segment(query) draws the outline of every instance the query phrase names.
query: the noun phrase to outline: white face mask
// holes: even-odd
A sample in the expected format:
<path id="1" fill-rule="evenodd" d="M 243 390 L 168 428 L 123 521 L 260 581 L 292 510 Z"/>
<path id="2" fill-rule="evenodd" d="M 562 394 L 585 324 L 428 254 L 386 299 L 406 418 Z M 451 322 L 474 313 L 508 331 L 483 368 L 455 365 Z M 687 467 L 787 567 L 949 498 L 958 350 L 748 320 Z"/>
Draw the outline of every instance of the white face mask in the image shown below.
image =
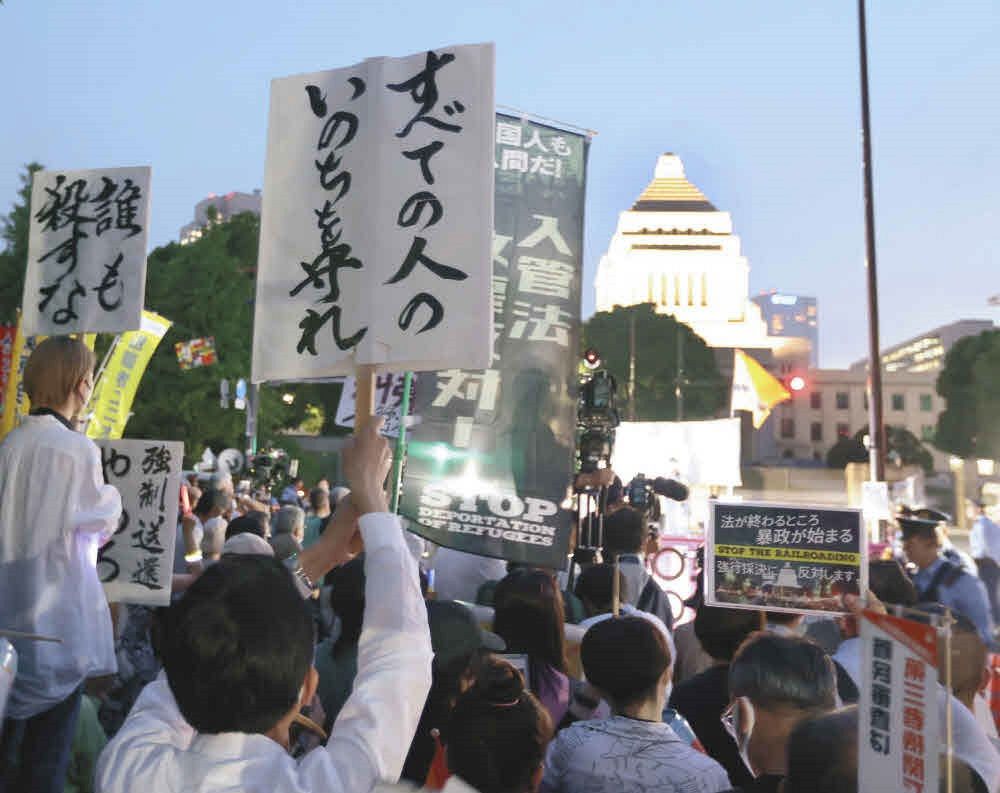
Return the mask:
<path id="1" fill-rule="evenodd" d="M 748 771 L 755 779 L 758 775 L 751 764 L 749 757 L 749 746 L 755 722 L 755 717 L 753 705 L 747 697 L 738 697 L 723 714 L 721 718 L 724 727 L 737 746 L 740 757 Z"/>

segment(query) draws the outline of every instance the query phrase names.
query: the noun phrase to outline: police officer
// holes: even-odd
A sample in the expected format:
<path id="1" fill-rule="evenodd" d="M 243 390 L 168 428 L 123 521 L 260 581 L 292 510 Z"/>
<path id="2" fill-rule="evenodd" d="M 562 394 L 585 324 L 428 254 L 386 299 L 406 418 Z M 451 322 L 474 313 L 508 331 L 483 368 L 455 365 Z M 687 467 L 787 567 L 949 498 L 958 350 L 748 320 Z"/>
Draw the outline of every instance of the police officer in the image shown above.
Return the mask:
<path id="1" fill-rule="evenodd" d="M 993 624 L 988 597 L 985 588 L 980 580 L 966 572 L 958 562 L 947 559 L 941 552 L 940 514 L 932 510 L 921 510 L 916 513 L 908 510 L 896 519 L 902 533 L 903 550 L 908 560 L 917 568 L 912 578 L 921 603 L 938 603 L 963 614 L 972 621 L 987 646 L 993 646 Z"/>

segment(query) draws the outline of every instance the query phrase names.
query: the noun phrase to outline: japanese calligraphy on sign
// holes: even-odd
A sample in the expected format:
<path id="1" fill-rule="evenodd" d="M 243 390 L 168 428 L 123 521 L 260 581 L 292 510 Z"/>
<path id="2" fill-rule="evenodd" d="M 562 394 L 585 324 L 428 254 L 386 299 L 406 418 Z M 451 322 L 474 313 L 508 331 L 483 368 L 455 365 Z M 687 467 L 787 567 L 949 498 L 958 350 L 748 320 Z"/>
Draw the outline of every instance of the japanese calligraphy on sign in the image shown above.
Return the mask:
<path id="1" fill-rule="evenodd" d="M 122 437 L 143 374 L 157 347 L 171 325 L 171 321 L 151 311 L 143 311 L 140 329 L 121 334 L 116 340 L 94 389 L 89 405 L 93 415 L 87 427 L 87 436 L 93 439 L 110 439 Z"/>
<path id="2" fill-rule="evenodd" d="M 859 790 L 889 790 L 921 793 L 938 789 L 938 757 L 942 750 L 938 704 L 937 629 L 932 626 L 866 610 L 860 621 L 860 636 L 862 645 L 858 727 Z"/>
<path id="3" fill-rule="evenodd" d="M 129 439 L 125 440 L 98 440 L 105 480 L 116 487 L 122 495 L 123 511 L 117 530 L 98 555 L 98 572 L 109 601 L 156 606 L 169 604 L 177 523 L 183 443 Z"/>
<path id="4" fill-rule="evenodd" d="M 487 369 L 449 368 L 421 378 L 415 391 L 413 412 L 422 419 L 411 432 L 401 508 L 412 530 L 436 543 L 465 551 L 550 567 L 565 565 L 571 518 L 562 505 L 572 475 L 576 401 L 575 366 L 579 324 L 587 136 L 519 118 L 497 116 L 495 134 L 495 226 L 492 251 L 493 355 Z M 513 167 L 510 151 L 524 153 L 524 167 Z M 550 159 L 533 166 L 534 156 Z"/>
<path id="5" fill-rule="evenodd" d="M 729 503 L 712 501 L 706 538 L 705 587 L 706 603 L 713 605 L 794 612 L 843 612 L 842 594 L 865 592 L 867 586 L 867 543 L 859 510 L 855 509 L 743 502 Z"/>
<path id="6" fill-rule="evenodd" d="M 475 45 L 442 48 L 403 58 L 374 58 L 349 68 L 277 79 L 272 84 L 253 349 L 253 381 L 292 380 L 350 374 L 361 364 L 377 364 L 380 371 L 431 370 L 456 366 L 483 366 L 490 360 L 490 252 L 493 210 L 493 46 Z"/>
<path id="7" fill-rule="evenodd" d="M 404 375 L 383 374 L 377 376 L 374 389 L 374 415 L 383 416 L 385 421 L 380 433 L 387 437 L 399 437 L 404 383 Z M 355 377 L 346 377 L 343 385 L 335 419 L 335 423 L 340 426 L 353 428 L 355 424 L 356 382 Z M 413 387 L 411 381 L 411 393 Z"/>
<path id="8" fill-rule="evenodd" d="M 22 304 L 24 335 L 63 335 L 83 331 L 112 333 L 138 329 L 144 300 L 151 168 L 143 167 L 71 171 L 40 171 L 33 174 L 28 261 Z"/>

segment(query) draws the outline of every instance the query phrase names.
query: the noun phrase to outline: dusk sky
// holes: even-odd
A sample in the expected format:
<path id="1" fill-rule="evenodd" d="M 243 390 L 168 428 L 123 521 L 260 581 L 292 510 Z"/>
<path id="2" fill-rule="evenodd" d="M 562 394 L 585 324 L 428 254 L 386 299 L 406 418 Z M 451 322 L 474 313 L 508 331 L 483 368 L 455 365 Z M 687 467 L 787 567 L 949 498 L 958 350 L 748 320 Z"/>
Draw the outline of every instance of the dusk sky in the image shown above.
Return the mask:
<path id="1" fill-rule="evenodd" d="M 7 0 L 0 8 L 0 66 L 4 79 L 4 112 L 0 118 L 0 212 L 9 211 L 22 166 L 33 159 L 55 169 L 153 165 L 151 244 L 173 241 L 205 195 L 262 187 L 270 78 L 343 66 L 377 55 L 403 55 L 448 44 L 494 41 L 497 55 L 496 102 L 594 130 L 587 190 L 584 313 L 594 310 L 593 275 L 622 211 L 628 208 L 650 179 L 657 155 L 670 150 L 682 156 L 689 177 L 719 209 L 729 211 L 751 266 L 751 287 L 815 296 L 819 300 L 821 366 L 842 367 L 866 354 L 866 318 L 855 3 L 844 0 L 634 0 L 630 2 L 451 2 L 190 0 Z M 1000 245 L 1000 5 L 993 0 L 956 0 L 946 3 L 869 2 L 869 34 L 878 251 L 884 346 L 959 318 L 998 318 L 1000 309 L 987 306 L 987 297 L 1000 292 L 996 250 Z"/>

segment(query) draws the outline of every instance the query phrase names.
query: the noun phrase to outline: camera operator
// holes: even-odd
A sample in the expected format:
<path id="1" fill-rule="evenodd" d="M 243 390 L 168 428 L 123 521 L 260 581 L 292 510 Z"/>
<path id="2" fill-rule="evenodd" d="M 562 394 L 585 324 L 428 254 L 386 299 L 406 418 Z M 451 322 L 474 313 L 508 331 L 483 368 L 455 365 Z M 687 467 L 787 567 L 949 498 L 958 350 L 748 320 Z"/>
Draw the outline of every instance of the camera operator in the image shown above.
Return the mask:
<path id="1" fill-rule="evenodd" d="M 673 622 L 673 615 L 666 595 L 645 568 L 645 547 L 648 536 L 647 521 L 644 514 L 631 506 L 623 506 L 605 517 L 604 525 L 603 559 L 612 564 L 617 557 L 625 585 L 620 600 L 658 617 L 671 629 Z"/>

